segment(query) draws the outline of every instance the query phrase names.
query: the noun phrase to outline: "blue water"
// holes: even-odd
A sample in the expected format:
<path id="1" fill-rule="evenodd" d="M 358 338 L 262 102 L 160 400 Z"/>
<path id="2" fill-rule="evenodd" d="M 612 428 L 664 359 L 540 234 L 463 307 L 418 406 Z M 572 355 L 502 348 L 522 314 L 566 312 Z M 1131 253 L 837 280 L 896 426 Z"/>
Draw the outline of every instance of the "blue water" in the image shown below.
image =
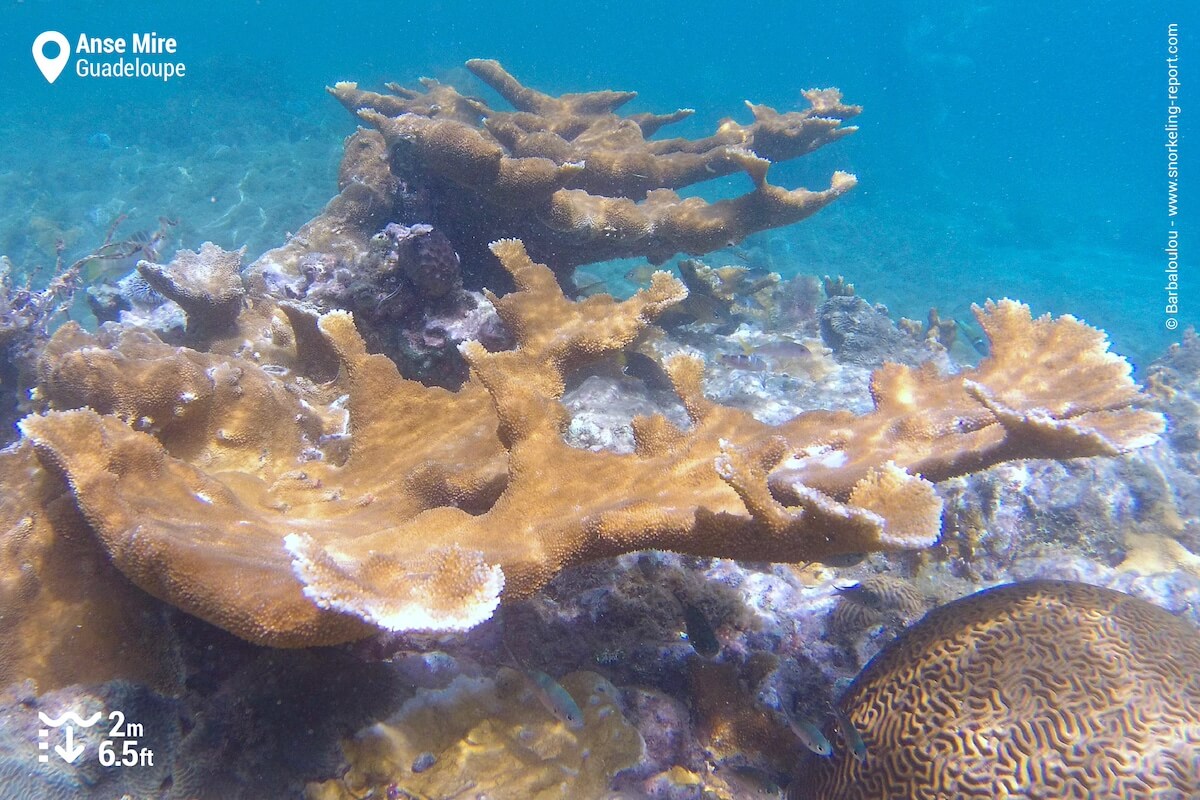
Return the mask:
<path id="1" fill-rule="evenodd" d="M 126 213 L 125 231 L 152 227 L 160 214 L 179 219 L 173 246 L 194 247 L 206 239 L 255 254 L 282 241 L 334 195 L 337 160 L 354 121 L 322 88 L 335 80 L 354 80 L 371 87 L 430 74 L 486 95 L 460 67 L 468 57 L 495 57 L 523 81 L 551 93 L 615 87 L 640 92 L 631 110 L 697 109 L 676 133 L 700 135 L 728 114 L 746 120 L 745 98 L 784 109 L 797 107 L 801 88 L 834 85 L 865 108 L 857 134 L 808 158 L 772 168 L 772 182 L 824 189 L 834 168 L 856 172 L 860 187 L 815 218 L 747 243 L 769 254 L 780 272 L 841 273 L 866 297 L 917 318 L 933 305 L 953 315 L 989 297 L 1016 296 L 1040 311 L 1075 314 L 1109 331 L 1117 350 L 1145 365 L 1200 316 L 1187 274 L 1197 269 L 1190 243 L 1194 224 L 1189 130 L 1199 99 L 1200 14 L 1194 5 L 1158 3 L 1138 12 L 1114 1 L 1079 9 L 1056 3 L 768 3 L 357 3 L 338 11 L 328 4 L 290 2 L 187 4 L 5 0 L 0 9 L 0 248 L 24 269 L 52 263 L 57 238 L 75 255 L 94 248 L 115 216 Z M 176 81 L 80 79 L 69 71 L 49 86 L 29 57 L 32 40 L 46 29 L 113 37 L 151 30 L 176 38 L 189 74 Z M 1180 24 L 1184 91 L 1182 192 L 1183 289 L 1178 331 L 1165 329 L 1166 157 L 1166 32 L 1168 21 Z"/>

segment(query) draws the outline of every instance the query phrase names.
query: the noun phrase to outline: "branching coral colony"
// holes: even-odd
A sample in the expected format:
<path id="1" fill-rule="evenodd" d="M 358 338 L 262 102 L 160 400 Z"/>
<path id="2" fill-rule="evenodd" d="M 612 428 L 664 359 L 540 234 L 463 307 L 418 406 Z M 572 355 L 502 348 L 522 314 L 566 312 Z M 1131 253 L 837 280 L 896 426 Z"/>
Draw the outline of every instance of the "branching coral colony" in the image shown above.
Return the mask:
<path id="1" fill-rule="evenodd" d="M 660 314 L 685 299 L 685 287 L 664 271 L 626 302 L 599 295 L 575 303 L 563 295 L 554 270 L 534 260 L 521 240 L 500 238 L 490 248 L 517 291 L 490 299 L 517 345 L 495 353 L 472 341 L 461 345 L 471 375 L 456 392 L 404 379 L 388 357 L 369 353 L 350 313 L 278 298 L 292 266 L 311 253 L 336 253 L 348 263 L 404 200 L 406 190 L 387 164 L 400 156 L 376 134 L 360 132 L 348 140 L 342 192 L 301 236 L 254 265 L 239 314 L 226 316 L 223 330 L 190 322 L 192 349 L 169 346 L 143 330 L 107 326 L 94 335 L 68 324 L 48 344 L 39 366 L 38 394 L 48 409 L 21 422 L 24 441 L 0 457 L 6 502 L 1 503 L 4 627 L 30 626 L 71 573 L 53 567 L 56 535 L 107 555 L 115 569 L 149 594 L 255 642 L 278 646 L 330 645 L 381 629 L 464 629 L 490 617 L 502 597 L 529 596 L 569 565 L 646 548 L 761 561 L 800 561 L 833 554 L 929 546 L 940 533 L 941 504 L 930 483 L 1011 459 L 1111 455 L 1155 440 L 1162 417 L 1141 408 L 1128 363 L 1109 352 L 1103 334 L 1070 317 L 1032 319 L 1027 307 L 1005 300 L 976 310 L 992 348 L 979 367 L 948 377 L 929 367 L 884 366 L 872 378 L 872 413 L 812 411 L 775 428 L 703 397 L 701 362 L 677 356 L 665 366 L 692 422 L 683 430 L 659 416 L 635 420 L 636 451 L 628 455 L 572 449 L 561 438 L 569 416 L 560 401 L 567 372 L 633 343 Z M 544 250 L 584 259 L 582 242 L 539 217 L 562 194 L 580 200 L 599 188 L 614 192 L 613 167 L 570 167 L 531 154 L 516 129 L 567 142 L 588 135 L 591 149 L 569 157 L 594 166 L 622 161 L 592 129 L 623 96 L 609 93 L 549 98 L 521 87 L 490 61 L 470 64 L 520 109 L 495 121 L 483 106 L 439 85 L 386 100 L 370 95 L 378 121 L 420 171 L 452 175 L 436 191 L 497 192 L 516 212 L 479 212 L 481 232 L 493 233 L 510 223 Z M 636 118 L 634 138 L 650 151 L 686 154 L 717 170 L 762 159 L 749 146 L 786 157 L 836 135 L 838 118 L 826 120 L 800 144 L 764 134 L 775 114 L 758 108 L 756 128 L 740 130 L 736 155 L 723 143 L 700 147 L 643 142 L 643 133 L 676 116 Z M 209 247 L 153 271 L 165 288 L 190 298 L 209 279 L 228 297 L 231 255 Z M 674 212 L 663 211 L 640 240 L 626 233 L 604 238 L 595 253 L 674 253 L 652 229 Z M 495 128 L 517 157 L 488 148 L 468 171 L 454 164 Z M 638 166 L 626 171 L 656 170 L 655 185 L 689 181 L 695 169 Z M 518 188 L 529 158 L 549 176 L 537 190 Z M 26 669 L 21 652 L 0 651 L 0 667 L 10 676 Z M 70 631 L 37 622 L 40 637 L 69 636 Z M 824 91 L 813 102 L 848 111 Z M 101 605 L 139 600 L 109 593 Z M 103 572 L 99 593 L 121 576 Z M 487 113 L 483 128 L 461 121 Z M 64 511 L 68 499 L 83 517 Z"/>
<path id="2" fill-rule="evenodd" d="M 709 137 L 649 139 L 659 130 L 692 114 L 688 108 L 664 114 L 616 114 L 636 93 L 606 91 L 550 96 L 522 85 L 493 60 L 471 60 L 466 66 L 516 110 L 500 111 L 447 85 L 426 78 L 422 92 L 389 84 L 390 95 L 365 91 L 350 83 L 338 83 L 330 92 L 374 130 L 360 130 L 347 142 L 347 158 L 340 175 L 341 196 L 303 230 L 294 246 L 281 248 L 262 267 L 292 275 L 301 273 L 298 262 L 312 247 L 346 256 L 363 251 L 366 240 L 387 222 L 428 223 L 451 240 L 471 283 L 497 288 L 506 278 L 486 248 L 490 242 L 507 237 L 521 238 L 533 258 L 566 275 L 577 265 L 624 257 L 644 257 L 661 264 L 677 252 L 700 255 L 741 240 L 749 234 L 805 219 L 854 186 L 854 176 L 835 172 L 828 190 L 786 190 L 766 182 L 770 162 L 795 159 L 856 130 L 841 124 L 862 110 L 842 103 L 837 90 L 810 90 L 804 95 L 812 107 L 800 112 L 780 113 L 769 107 L 749 104 L 755 120 L 746 126 L 727 119 Z M 677 189 L 740 172 L 749 175 L 754 189 L 738 198 L 708 203 L 699 198 L 680 199 Z"/>

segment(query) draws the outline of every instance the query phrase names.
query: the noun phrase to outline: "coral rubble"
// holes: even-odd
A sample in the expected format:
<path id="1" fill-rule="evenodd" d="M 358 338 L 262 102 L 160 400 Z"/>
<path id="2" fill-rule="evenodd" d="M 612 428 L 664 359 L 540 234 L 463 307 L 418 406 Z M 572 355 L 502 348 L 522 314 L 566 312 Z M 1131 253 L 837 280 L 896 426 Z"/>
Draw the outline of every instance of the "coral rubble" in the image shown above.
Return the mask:
<path id="1" fill-rule="evenodd" d="M 51 342 L 44 360 L 45 392 L 56 411 L 24 420 L 22 428 L 44 462 L 67 477 L 76 501 L 117 566 L 145 591 L 253 641 L 291 647 L 363 638 L 375 627 L 400 630 L 466 628 L 490 616 L 501 596 L 526 597 L 571 564 L 646 548 L 765 561 L 800 561 L 841 553 L 929 546 L 939 535 L 942 504 L 930 483 L 1009 459 L 1113 454 L 1152 441 L 1163 423 L 1157 414 L 1129 407 L 1139 399 L 1126 362 L 1107 352 L 1103 335 L 1071 318 L 1032 320 L 1027 308 L 1007 301 L 978 310 L 980 322 L 993 340 L 993 354 L 976 369 L 945 377 L 931 367 L 884 366 L 873 377 L 874 412 L 808 412 L 775 427 L 704 398 L 700 361 L 679 355 L 666 366 L 692 425 L 682 430 L 658 416 L 634 420 L 635 453 L 586 452 L 565 444 L 564 376 L 579 365 L 632 344 L 655 316 L 682 299 L 684 287 L 662 272 L 647 289 L 620 304 L 605 295 L 569 302 L 549 269 L 532 261 L 519 241 L 505 239 L 492 247 L 520 290 L 490 301 L 517 341 L 516 349 L 492 353 L 472 342 L 462 346 L 472 377 L 457 394 L 405 381 L 385 357 L 369 355 L 348 314 L 333 311 L 314 319 L 292 313 L 295 367 L 320 340 L 341 377 L 321 387 L 277 364 L 270 370 L 249 358 L 156 346 L 145 333 L 124 333 L 97 349 L 90 337 L 68 326 Z"/>
<path id="2" fill-rule="evenodd" d="M 1193 797 L 1200 791 L 1196 766 L 1200 761 L 1200 634 L 1188 623 L 1147 602 L 1106 589 L 1061 581 L 1031 581 L 989 589 L 936 609 L 876 657 L 858 677 L 840 703 L 867 743 L 866 758 L 855 758 L 841 746 L 832 758 L 817 763 L 789 788 L 788 798 L 832 800 L 885 797 L 958 797 L 1035 796 L 1050 792 L 1058 798 L 1120 797 L 1124 798 Z"/>
<path id="3" fill-rule="evenodd" d="M 601 797 L 615 773 L 636 764 L 646 748 L 637 730 L 627 722 L 619 708 L 616 688 L 599 674 L 579 671 L 563 677 L 561 687 L 577 699 L 584 722 L 574 732 L 553 717 L 534 697 L 527 677 L 511 669 L 501 669 L 494 679 L 457 677 L 445 689 L 421 691 L 390 718 L 362 730 L 344 744 L 350 768 L 343 779 L 309 786 L 309 800 L 349 800 L 377 790 L 374 796 L 425 797 L 484 796 L 498 800 L 542 800 Z"/>

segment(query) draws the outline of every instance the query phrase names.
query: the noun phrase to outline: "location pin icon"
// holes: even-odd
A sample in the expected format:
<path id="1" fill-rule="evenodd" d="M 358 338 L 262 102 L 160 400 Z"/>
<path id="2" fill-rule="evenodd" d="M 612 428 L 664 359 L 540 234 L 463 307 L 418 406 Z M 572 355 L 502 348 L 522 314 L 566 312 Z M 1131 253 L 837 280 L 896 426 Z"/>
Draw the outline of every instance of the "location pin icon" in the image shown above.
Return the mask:
<path id="1" fill-rule="evenodd" d="M 35 63 L 49 83 L 53 84 L 65 68 L 70 56 L 69 42 L 62 33 L 55 31 L 46 31 L 37 36 L 33 44 L 32 51 Z M 52 58 L 48 58 L 43 52 L 45 45 L 50 42 L 57 44 L 59 48 L 58 54 Z"/>

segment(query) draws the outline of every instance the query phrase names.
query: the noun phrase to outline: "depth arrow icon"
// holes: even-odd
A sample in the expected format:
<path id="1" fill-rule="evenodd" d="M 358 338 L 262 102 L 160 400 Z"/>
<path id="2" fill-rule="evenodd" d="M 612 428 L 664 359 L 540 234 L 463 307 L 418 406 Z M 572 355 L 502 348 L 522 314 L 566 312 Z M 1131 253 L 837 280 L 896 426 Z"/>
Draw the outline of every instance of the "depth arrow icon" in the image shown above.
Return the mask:
<path id="1" fill-rule="evenodd" d="M 75 745 L 73 738 L 73 728 L 69 725 L 65 727 L 65 748 L 61 745 L 55 745 L 55 751 L 68 763 L 72 763 L 84 752 L 85 746 L 82 744 Z"/>

